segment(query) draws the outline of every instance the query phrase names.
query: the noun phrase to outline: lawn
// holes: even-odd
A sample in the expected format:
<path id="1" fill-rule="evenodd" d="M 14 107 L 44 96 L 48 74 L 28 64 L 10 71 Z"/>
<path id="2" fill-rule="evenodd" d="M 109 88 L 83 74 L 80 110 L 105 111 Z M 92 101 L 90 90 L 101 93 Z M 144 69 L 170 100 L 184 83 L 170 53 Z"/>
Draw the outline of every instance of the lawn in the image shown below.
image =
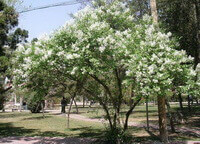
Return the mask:
<path id="1" fill-rule="evenodd" d="M 33 114 L 28 112 L 9 112 L 5 113 L 0 113 L 0 137 L 15 136 L 34 136 L 57 137 L 68 137 L 97 138 L 101 138 L 104 136 L 105 128 L 105 124 L 98 122 L 90 122 L 72 119 L 70 119 L 70 128 L 66 127 L 67 120 L 64 115 L 49 113 L 45 113 L 45 118 L 43 118 L 41 113 L 37 114 Z M 144 127 L 143 128 L 133 127 L 129 127 L 129 131 L 132 135 L 135 142 L 153 141 L 158 140 L 159 133 L 157 129 L 150 128 L 150 132 L 146 131 Z M 196 112 L 193 116 L 192 112 L 188 117 L 188 121 L 183 124 L 175 125 L 178 126 L 188 127 L 192 129 L 200 130 L 199 124 L 200 122 L 199 107 L 193 108 Z M 80 114 L 92 118 L 102 118 L 104 114 L 103 110 L 99 107 L 85 108 L 80 107 L 79 110 Z M 177 141 L 196 140 L 200 140 L 199 137 L 187 132 L 183 132 L 171 133 L 169 130 L 170 140 Z M 145 115 L 145 107 L 146 106 L 142 105 L 137 107 L 132 115 L 131 114 L 130 121 L 133 122 L 140 122 L 145 124 L 146 120 Z M 157 124 L 157 106 L 150 106 L 149 109 L 150 119 L 150 123 Z M 178 109 L 178 106 L 173 106 L 173 110 Z M 184 109 L 187 111 L 187 108 Z"/>
<path id="2" fill-rule="evenodd" d="M 0 136 L 4 137 L 7 136 L 44 136 L 53 137 L 57 136 L 66 137 L 96 137 L 100 136 L 101 130 L 103 129 L 103 125 L 100 123 L 94 123 L 82 121 L 78 121 L 73 119 L 70 120 L 70 128 L 66 128 L 66 117 L 53 114 L 49 114 L 49 113 L 45 114 L 45 118 L 42 117 L 42 114 L 33 114 L 26 112 L 18 113 L 20 112 L 17 112 L 13 113 L 0 113 Z"/>
<path id="3" fill-rule="evenodd" d="M 170 138 L 173 140 L 198 140 L 199 142 L 200 138 L 198 134 L 198 136 L 191 131 L 194 131 L 200 134 L 200 106 L 198 105 L 194 105 L 191 112 L 188 111 L 187 105 L 184 105 L 184 107 L 183 112 L 185 116 L 182 117 L 184 121 L 184 123 L 175 123 L 175 127 L 178 128 L 186 128 L 192 130 L 190 131 L 171 133 L 169 129 L 169 132 Z M 146 125 L 146 110 L 145 105 L 138 105 L 134 110 L 132 114 L 129 119 L 129 122 L 137 122 Z M 102 118 L 106 115 L 101 107 L 83 108 L 80 107 L 79 110 L 81 115 L 94 119 Z M 144 128 L 138 128 L 138 131 L 132 133 L 133 136 L 139 138 L 145 137 L 148 139 L 150 135 L 158 136 L 159 134 L 158 130 L 152 129 L 151 130 L 152 133 L 147 132 Z M 158 126 L 158 118 L 157 105 L 149 105 L 149 118 L 150 124 L 153 124 Z M 178 119 L 178 113 L 175 112 L 179 111 L 180 113 L 179 105 L 177 104 L 172 104 L 171 107 L 172 112 L 174 112 L 175 118 Z M 123 111 L 127 111 L 127 107 L 123 108 Z M 124 113 L 122 112 L 121 116 L 124 117 Z M 131 129 L 135 129 L 137 128 L 133 128 Z M 72 111 L 75 112 L 75 110 Z M 169 121 L 168 124 L 169 126 Z"/>

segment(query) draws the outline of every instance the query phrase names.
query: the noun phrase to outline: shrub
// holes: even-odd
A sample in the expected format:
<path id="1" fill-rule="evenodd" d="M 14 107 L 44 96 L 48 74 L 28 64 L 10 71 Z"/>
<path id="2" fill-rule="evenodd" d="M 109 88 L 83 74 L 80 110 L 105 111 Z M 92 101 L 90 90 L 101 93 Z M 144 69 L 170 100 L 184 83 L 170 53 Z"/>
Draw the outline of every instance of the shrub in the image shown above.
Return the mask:
<path id="1" fill-rule="evenodd" d="M 107 128 L 105 134 L 105 143 L 112 144 L 127 144 L 131 143 L 131 136 L 129 132 L 128 131 L 124 131 L 121 127 L 118 127 L 114 129 Z"/>
<path id="2" fill-rule="evenodd" d="M 42 109 L 43 100 L 39 99 L 37 99 L 37 96 L 33 96 L 28 99 L 27 100 L 28 109 L 33 113 L 39 113 Z"/>

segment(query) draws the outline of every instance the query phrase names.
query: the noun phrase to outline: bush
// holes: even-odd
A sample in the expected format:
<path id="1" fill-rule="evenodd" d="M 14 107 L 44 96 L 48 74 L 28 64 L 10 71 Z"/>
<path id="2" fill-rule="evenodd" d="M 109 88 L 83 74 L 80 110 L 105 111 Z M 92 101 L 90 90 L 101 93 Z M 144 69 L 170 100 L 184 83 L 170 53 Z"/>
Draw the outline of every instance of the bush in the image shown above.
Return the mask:
<path id="1" fill-rule="evenodd" d="M 107 128 L 106 132 L 105 133 L 105 143 L 110 144 L 127 144 L 131 143 L 131 136 L 128 131 L 123 132 L 125 131 L 121 128 L 119 127 L 115 129 L 113 129 Z"/>
<path id="2" fill-rule="evenodd" d="M 37 99 L 37 96 L 32 96 L 34 97 L 30 97 L 27 101 L 28 109 L 33 113 L 39 113 L 42 109 L 43 100 L 39 99 Z"/>

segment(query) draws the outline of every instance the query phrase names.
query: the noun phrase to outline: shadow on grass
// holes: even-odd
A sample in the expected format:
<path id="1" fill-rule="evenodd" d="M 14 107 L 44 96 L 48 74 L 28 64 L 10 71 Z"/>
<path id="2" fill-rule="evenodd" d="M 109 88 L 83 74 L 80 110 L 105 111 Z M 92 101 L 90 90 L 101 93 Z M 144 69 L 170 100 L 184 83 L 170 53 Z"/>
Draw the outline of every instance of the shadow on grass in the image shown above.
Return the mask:
<path id="1" fill-rule="evenodd" d="M 37 130 L 31 129 L 26 129 L 22 127 L 15 127 L 11 124 L 13 123 L 0 123 L 0 137 L 16 136 L 24 136 L 31 133 L 33 133 Z"/>
<path id="2" fill-rule="evenodd" d="M 67 134 L 54 131 L 48 131 L 42 132 L 36 129 L 26 129 L 23 127 L 14 127 L 12 123 L 0 123 L 0 137 L 4 137 L 21 136 L 34 136 L 51 137 L 65 137 L 69 136 Z M 1 140 L 0 142 L 1 144 Z"/>
<path id="3" fill-rule="evenodd" d="M 54 131 L 46 131 L 42 132 L 36 129 L 26 129 L 23 127 L 14 127 L 12 123 L 0 123 L 0 137 L 4 137 L 21 136 L 33 136 L 50 137 L 68 137 L 68 135 L 64 132 L 62 133 Z M 68 130 L 73 131 L 78 131 L 81 133 L 78 133 L 76 137 L 83 138 L 87 137 L 92 138 L 99 138 L 101 137 L 104 130 L 99 129 L 95 129 L 91 127 L 81 127 L 79 128 L 72 128 Z"/>
<path id="4" fill-rule="evenodd" d="M 191 105 L 191 110 L 190 112 L 187 106 L 183 107 L 183 109 L 179 108 L 181 107 L 174 108 L 175 111 L 179 111 L 179 112 L 183 113 L 183 115 L 188 117 L 192 116 L 196 116 L 196 115 L 200 116 L 200 104 L 196 105 L 198 104 L 194 105 Z"/>
<path id="5" fill-rule="evenodd" d="M 82 127 L 78 128 L 70 128 L 70 131 L 80 131 L 80 132 L 77 137 L 81 138 L 85 137 L 94 138 L 102 138 L 103 135 L 102 135 L 105 131 L 102 129 L 95 129 L 91 127 Z"/>
<path id="6" fill-rule="evenodd" d="M 193 127 L 197 127 L 195 128 L 199 129 L 200 132 L 200 118 L 197 119 L 193 119 L 191 123 L 189 124 Z"/>
<path id="7" fill-rule="evenodd" d="M 147 143 L 151 144 L 156 141 L 159 142 L 160 142 L 160 139 L 158 138 L 147 136 L 143 136 L 139 137 L 135 137 L 133 138 L 132 143 Z"/>
<path id="8" fill-rule="evenodd" d="M 160 140 L 158 136 L 154 134 L 151 130 L 148 131 L 144 128 L 132 126 L 130 126 L 128 130 L 129 132 L 133 134 L 136 133 L 141 133 L 141 136 L 133 136 L 132 139 L 132 143 L 149 143 L 149 144 L 153 142 L 154 141 L 158 141 Z M 142 132 L 145 131 L 150 135 L 148 136 L 144 136 L 143 133 L 140 132 Z"/>
<path id="9" fill-rule="evenodd" d="M 53 116 L 45 115 L 43 118 L 43 116 L 33 117 L 25 118 L 22 120 L 40 120 L 46 118 L 51 118 Z"/>
<path id="10" fill-rule="evenodd" d="M 80 128 L 71 128 L 70 131 L 80 131 L 80 133 L 75 137 L 80 138 L 90 138 L 94 140 L 96 140 L 92 142 L 94 143 L 99 144 L 109 144 L 111 143 L 106 143 L 105 141 L 105 137 L 106 129 L 95 129 L 91 127 L 82 127 Z M 130 140 L 131 138 L 131 143 L 139 143 L 146 142 L 159 141 L 159 138 L 155 135 L 153 134 L 149 136 L 140 136 L 142 137 L 133 136 L 129 135 Z M 133 127 L 129 127 L 129 129 L 128 130 L 130 134 L 132 133 L 136 133 L 141 130 L 141 128 Z"/>
<path id="11" fill-rule="evenodd" d="M 0 113 L 0 119 L 9 118 L 15 118 L 22 117 L 30 115 L 30 113 L 29 112 L 25 113 L 15 112 L 3 112 L 5 113 Z"/>
<path id="12" fill-rule="evenodd" d="M 102 115 L 100 116 L 91 116 L 88 118 L 93 119 L 99 119 L 99 120 L 106 117 L 104 116 L 106 115 Z"/>

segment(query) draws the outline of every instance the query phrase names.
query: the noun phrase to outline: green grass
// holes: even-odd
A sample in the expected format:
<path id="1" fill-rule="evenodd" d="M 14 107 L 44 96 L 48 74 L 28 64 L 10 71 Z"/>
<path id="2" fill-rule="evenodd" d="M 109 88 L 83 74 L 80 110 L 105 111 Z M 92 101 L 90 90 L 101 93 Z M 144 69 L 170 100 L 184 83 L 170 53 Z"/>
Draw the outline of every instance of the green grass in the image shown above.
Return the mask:
<path id="1" fill-rule="evenodd" d="M 66 117 L 53 115 L 54 114 L 46 114 L 44 119 L 41 114 L 37 114 L 25 113 L 14 112 L 16 113 L 0 113 L 0 136 L 4 136 L 2 137 L 9 136 L 47 136 L 52 137 L 56 136 L 71 137 L 99 137 L 101 134 L 102 129 L 103 131 L 103 125 L 100 123 L 95 123 L 82 121 L 78 121 L 73 119 L 70 120 L 70 128 L 67 128 L 66 124 L 67 122 Z"/>
<path id="2" fill-rule="evenodd" d="M 193 111 L 189 112 L 187 106 L 185 105 L 182 113 L 186 116 L 182 117 L 187 120 L 186 123 L 182 124 L 181 123 L 179 124 L 176 123 L 175 127 L 182 127 L 182 126 L 193 129 L 198 129 L 200 132 L 200 107 L 198 106 L 193 106 L 192 110 Z M 146 124 L 146 109 L 145 105 L 140 105 L 135 108 L 129 119 L 130 122 L 139 122 L 145 124 Z M 81 115 L 83 115 L 90 118 L 102 118 L 106 115 L 101 107 L 95 108 L 97 107 L 94 108 L 79 108 Z M 170 137 L 170 139 L 175 140 L 185 141 L 186 140 L 200 140 L 200 138 L 189 132 L 181 133 L 174 133 L 174 134 L 169 131 Z M 133 128 L 131 129 L 135 131 L 131 131 L 135 138 L 136 136 L 139 143 L 140 139 L 142 141 L 147 139 L 151 139 L 153 138 L 149 136 L 152 134 L 150 134 L 142 128 L 136 129 L 138 128 Z M 158 117 L 157 106 L 150 105 L 149 108 L 149 116 L 150 124 L 158 125 Z M 174 112 L 180 111 L 179 106 L 178 104 L 174 104 L 170 106 L 172 110 Z M 158 130 L 153 130 L 154 129 L 151 130 L 154 135 L 153 139 L 157 139 L 155 137 L 159 135 L 159 134 Z M 127 108 L 123 108 L 122 113 L 122 118 L 128 109 Z"/>
<path id="3" fill-rule="evenodd" d="M 79 108 L 80 114 L 90 118 L 104 118 L 105 114 L 105 113 L 101 107 L 93 107 L 95 108 L 91 107 L 93 108 Z M 132 114 L 130 116 L 129 121 L 137 122 L 141 122 L 146 120 L 146 110 L 144 105 L 140 105 L 142 106 L 137 106 L 134 110 Z M 158 117 L 157 108 L 156 106 L 149 106 L 149 115 L 153 120 L 157 120 Z M 128 108 L 124 107 L 122 110 L 121 116 L 124 117 L 125 114 L 128 110 Z"/>
<path id="4" fill-rule="evenodd" d="M 37 114 L 34 114 L 26 112 L 16 112 L 12 113 L 11 112 L 7 113 L 0 113 L 0 137 L 15 136 L 36 136 L 59 137 L 78 137 L 103 138 L 105 131 L 105 127 L 102 123 L 94 122 L 89 122 L 71 119 L 70 120 L 70 128 L 66 127 L 67 120 L 65 116 L 58 115 L 49 113 L 45 113 L 45 118 L 43 118 L 41 113 Z M 148 132 L 143 128 L 129 127 L 129 132 L 132 134 L 134 142 L 155 141 L 157 141 L 159 133 L 158 130 L 152 129 Z M 200 128 L 200 107 L 194 107 L 193 110 L 194 111 L 189 114 L 186 107 L 183 112 L 188 113 L 187 118 L 189 119 L 187 123 L 178 126 L 183 126 L 191 128 Z M 80 114 L 91 118 L 101 118 L 105 115 L 101 107 L 94 107 L 90 108 L 86 107 L 87 108 L 79 108 Z M 146 123 L 146 117 L 145 106 L 141 105 L 136 107 L 133 113 L 130 117 L 130 121 Z M 169 130 L 170 139 L 177 141 L 196 140 L 200 140 L 198 137 L 193 136 L 189 133 L 176 133 L 172 134 Z M 157 117 L 157 106 L 149 106 L 150 123 L 158 124 Z M 177 105 L 172 105 L 173 109 L 175 112 L 178 108 Z M 75 112 L 74 108 L 71 112 Z M 125 107 L 123 111 L 127 110 Z"/>

